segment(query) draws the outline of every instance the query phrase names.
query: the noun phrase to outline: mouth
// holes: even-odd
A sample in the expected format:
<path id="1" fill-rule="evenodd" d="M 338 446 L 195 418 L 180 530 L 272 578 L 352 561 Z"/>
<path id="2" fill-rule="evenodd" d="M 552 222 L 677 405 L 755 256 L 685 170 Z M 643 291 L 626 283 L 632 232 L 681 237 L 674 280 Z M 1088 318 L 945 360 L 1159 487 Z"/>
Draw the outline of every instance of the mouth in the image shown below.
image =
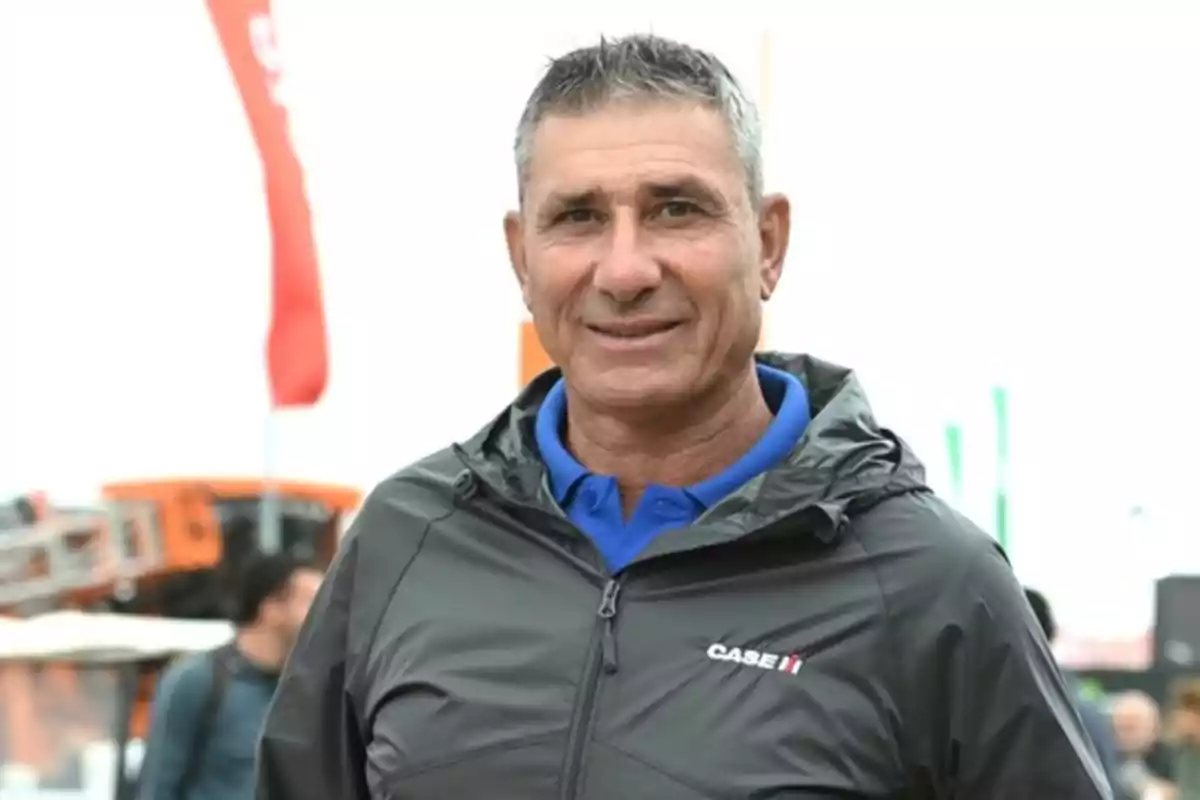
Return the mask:
<path id="1" fill-rule="evenodd" d="M 667 334 L 681 326 L 682 322 L 674 320 L 631 320 L 627 321 L 617 321 L 601 324 L 590 324 L 586 327 L 592 332 L 606 338 L 618 340 L 635 341 L 647 339 Z"/>
<path id="2" fill-rule="evenodd" d="M 684 323 L 677 320 L 622 320 L 596 324 L 588 324 L 587 329 L 592 334 L 597 347 L 615 356 L 656 353 L 667 345 L 676 332 Z"/>

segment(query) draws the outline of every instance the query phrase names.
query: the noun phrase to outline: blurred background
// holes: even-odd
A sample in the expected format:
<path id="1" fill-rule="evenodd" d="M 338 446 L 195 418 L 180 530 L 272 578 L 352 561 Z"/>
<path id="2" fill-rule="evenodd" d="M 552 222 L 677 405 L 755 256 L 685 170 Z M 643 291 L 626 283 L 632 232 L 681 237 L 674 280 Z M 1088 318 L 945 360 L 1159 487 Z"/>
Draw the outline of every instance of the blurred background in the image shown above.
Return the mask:
<path id="1" fill-rule="evenodd" d="M 236 557 L 238 521 L 255 519 L 269 494 L 287 546 L 325 553 L 372 484 L 422 455 L 470 435 L 510 400 L 540 356 L 522 330 L 524 310 L 504 252 L 500 215 L 517 203 L 511 145 L 521 107 L 549 57 L 608 35 L 650 30 L 715 51 L 763 105 L 767 188 L 791 195 L 796 225 L 782 288 L 768 309 L 766 347 L 808 353 L 858 369 L 881 421 L 907 439 L 927 464 L 931 484 L 1005 544 L 1019 578 L 1052 599 L 1060 628 L 1056 651 L 1100 695 L 1137 687 L 1164 703 L 1172 677 L 1200 667 L 1200 547 L 1194 502 L 1200 432 L 1189 416 L 1200 404 L 1195 283 L 1200 251 L 1200 6 L 1195 2 L 797 2 L 786 15 L 754 2 L 710 16 L 681 3 L 606 4 L 604 15 L 564 15 L 551 4 L 523 3 L 484 16 L 441 2 L 436 16 L 370 0 L 274 0 L 272 5 L 292 140 L 305 172 L 328 321 L 330 383 L 316 406 L 272 410 L 264 365 L 272 254 L 260 158 L 207 8 L 198 0 L 3 0 L 0 4 L 0 501 L 11 548 L 0 544 L 0 612 L 18 616 L 67 607 L 212 617 L 222 561 Z M 0 695 L 0 762 L 23 769 L 55 742 L 95 741 L 112 708 L 47 714 L 37 692 L 112 698 L 118 673 L 89 670 L 91 689 L 61 665 L 8 671 L 9 695 Z M 26 733 L 36 719 L 75 719 L 57 730 Z M 64 779 L 64 790 L 87 791 L 82 777 Z M 100 564 L 125 570 L 94 579 Z"/>

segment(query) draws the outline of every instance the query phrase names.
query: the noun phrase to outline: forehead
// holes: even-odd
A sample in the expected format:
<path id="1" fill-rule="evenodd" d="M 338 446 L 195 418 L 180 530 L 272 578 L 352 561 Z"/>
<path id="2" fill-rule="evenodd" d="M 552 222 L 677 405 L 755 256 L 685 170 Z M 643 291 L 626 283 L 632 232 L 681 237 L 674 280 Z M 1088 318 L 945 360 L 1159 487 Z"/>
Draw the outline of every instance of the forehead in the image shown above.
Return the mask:
<path id="1" fill-rule="evenodd" d="M 1111 715 L 1116 719 L 1127 721 L 1133 721 L 1152 720 L 1156 715 L 1156 710 L 1151 706 L 1136 700 L 1123 700 L 1115 703 L 1111 710 Z"/>
<path id="2" fill-rule="evenodd" d="M 525 193 L 528 202 L 535 206 L 550 196 L 596 190 L 608 194 L 636 191 L 640 186 L 689 178 L 699 180 L 726 194 L 731 201 L 744 186 L 744 175 L 728 125 L 717 111 L 701 105 L 612 103 L 596 111 L 580 115 L 550 115 L 541 122 L 533 140 Z"/>

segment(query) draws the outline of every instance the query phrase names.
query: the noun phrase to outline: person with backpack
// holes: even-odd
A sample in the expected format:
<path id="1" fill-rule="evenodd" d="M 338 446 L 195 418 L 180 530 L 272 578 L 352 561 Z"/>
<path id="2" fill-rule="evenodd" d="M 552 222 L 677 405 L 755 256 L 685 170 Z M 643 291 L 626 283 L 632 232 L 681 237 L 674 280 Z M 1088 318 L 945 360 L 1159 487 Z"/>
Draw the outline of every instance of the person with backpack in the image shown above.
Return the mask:
<path id="1" fill-rule="evenodd" d="M 233 642 L 214 651 L 182 659 L 166 671 L 156 690 L 145 758 L 138 782 L 139 800 L 248 800 L 254 796 L 255 748 L 284 663 L 323 577 L 320 569 L 282 553 L 255 556 L 240 571 L 234 593 L 232 618 L 236 631 Z"/>

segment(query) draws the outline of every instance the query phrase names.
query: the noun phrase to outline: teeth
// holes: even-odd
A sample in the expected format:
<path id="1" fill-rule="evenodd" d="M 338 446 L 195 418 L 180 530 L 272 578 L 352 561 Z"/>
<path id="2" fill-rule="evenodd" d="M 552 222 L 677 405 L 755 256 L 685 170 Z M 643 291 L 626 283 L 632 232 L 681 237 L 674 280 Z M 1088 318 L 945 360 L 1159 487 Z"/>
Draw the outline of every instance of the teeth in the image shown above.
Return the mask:
<path id="1" fill-rule="evenodd" d="M 642 331 L 635 332 L 615 331 L 599 329 L 599 332 L 614 338 L 620 338 L 633 339 L 645 337 L 669 330 L 672 326 L 668 325 Z"/>

